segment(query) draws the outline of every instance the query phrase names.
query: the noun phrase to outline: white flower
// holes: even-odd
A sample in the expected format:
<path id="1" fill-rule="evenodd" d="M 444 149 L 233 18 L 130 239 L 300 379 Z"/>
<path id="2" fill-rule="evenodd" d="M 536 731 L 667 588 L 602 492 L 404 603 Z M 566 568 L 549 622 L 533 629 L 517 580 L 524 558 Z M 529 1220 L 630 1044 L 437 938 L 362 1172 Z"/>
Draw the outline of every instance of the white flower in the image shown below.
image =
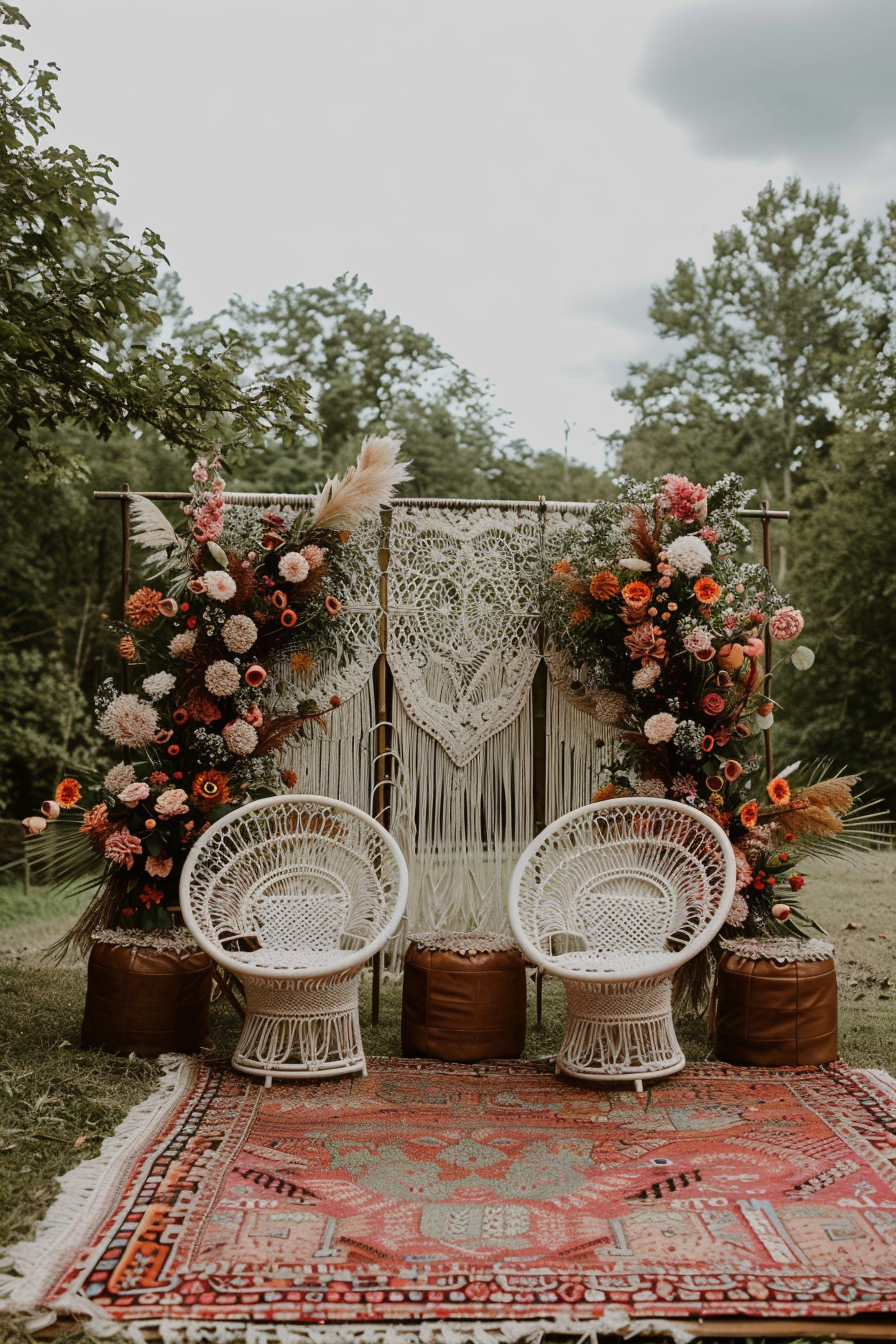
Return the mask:
<path id="1" fill-rule="evenodd" d="M 161 671 L 145 678 L 142 683 L 143 690 L 151 700 L 155 701 L 170 693 L 176 685 L 176 677 L 169 672 Z"/>
<path id="2" fill-rule="evenodd" d="M 106 775 L 103 782 L 104 788 L 116 796 L 125 788 L 136 780 L 136 773 L 134 768 L 131 764 L 122 762 L 112 767 Z"/>
<path id="3" fill-rule="evenodd" d="M 191 656 L 196 640 L 196 632 L 192 630 L 187 630 L 173 636 L 168 645 L 170 656 L 181 659 L 186 659 Z"/>
<path id="4" fill-rule="evenodd" d="M 670 713 L 662 712 L 652 716 L 645 721 L 643 730 L 648 742 L 655 745 L 663 742 L 670 741 L 674 736 L 679 723 Z"/>
<path id="5" fill-rule="evenodd" d="M 635 557 L 626 557 L 617 562 L 618 567 L 631 571 L 638 572 L 644 572 L 651 570 L 651 565 L 648 561 Z"/>
<path id="6" fill-rule="evenodd" d="M 252 619 L 245 615 L 238 614 L 228 617 L 221 629 L 221 635 L 226 648 L 234 653 L 241 653 L 247 651 L 254 644 L 257 637 L 257 627 Z"/>
<path id="7" fill-rule="evenodd" d="M 279 573 L 287 582 L 296 583 L 302 582 L 307 576 L 309 572 L 309 564 L 307 559 L 298 552 L 290 551 L 280 557 L 278 565 Z"/>
<path id="8" fill-rule="evenodd" d="M 158 730 L 159 724 L 157 711 L 150 703 L 133 694 L 124 694 L 117 697 L 105 710 L 98 720 L 98 729 L 115 742 L 117 746 L 139 748 L 150 741 Z"/>
<path id="9" fill-rule="evenodd" d="M 239 669 L 233 664 L 224 660 L 217 660 L 209 665 L 205 673 L 205 685 L 212 695 L 219 697 L 225 697 L 235 694 L 240 687 L 241 681 Z"/>
<path id="10" fill-rule="evenodd" d="M 229 600 L 236 593 L 236 585 L 230 574 L 223 570 L 207 571 L 203 577 L 203 582 L 206 593 L 214 599 L 223 602 Z"/>
<path id="11" fill-rule="evenodd" d="M 689 577 L 696 577 L 708 565 L 712 563 L 712 555 L 707 545 L 699 536 L 687 534 L 674 539 L 666 547 L 667 562 L 680 572 Z"/>
<path id="12" fill-rule="evenodd" d="M 656 681 L 660 674 L 660 664 L 649 662 L 637 670 L 633 676 L 632 685 L 635 690 L 641 690 L 649 688 Z"/>
<path id="13" fill-rule="evenodd" d="M 224 727 L 222 735 L 229 749 L 234 755 L 245 756 L 250 755 L 257 745 L 258 739 L 256 729 L 242 719 L 236 719 Z"/>
<path id="14" fill-rule="evenodd" d="M 707 652 L 713 649 L 713 643 L 711 633 L 706 627 L 696 626 L 685 635 L 682 641 L 684 648 L 689 652 L 696 655 L 702 652 Z"/>

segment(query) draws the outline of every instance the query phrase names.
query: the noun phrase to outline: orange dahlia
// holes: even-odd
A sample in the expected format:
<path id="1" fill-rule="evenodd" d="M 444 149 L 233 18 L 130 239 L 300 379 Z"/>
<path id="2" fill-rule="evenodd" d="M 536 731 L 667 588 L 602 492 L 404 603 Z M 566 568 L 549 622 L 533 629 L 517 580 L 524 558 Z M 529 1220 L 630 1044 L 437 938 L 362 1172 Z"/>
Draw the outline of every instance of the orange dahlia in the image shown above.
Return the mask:
<path id="1" fill-rule="evenodd" d="M 721 588 L 710 576 L 704 576 L 697 579 L 692 588 L 699 602 L 711 606 L 716 602 L 721 595 Z"/>
<path id="2" fill-rule="evenodd" d="M 313 667 L 313 659 L 308 653 L 298 652 L 290 655 L 290 664 L 293 671 L 299 673 L 310 671 Z"/>
<path id="3" fill-rule="evenodd" d="M 113 828 L 108 816 L 107 804 L 103 802 L 96 805 L 84 813 L 80 831 L 88 836 L 90 844 L 102 853 L 106 839 L 111 833 Z"/>
<path id="4" fill-rule="evenodd" d="M 552 572 L 556 575 L 568 575 L 573 572 L 573 568 L 569 561 L 563 559 L 552 563 Z"/>
<path id="5" fill-rule="evenodd" d="M 770 781 L 767 787 L 767 794 L 772 802 L 779 805 L 785 805 L 791 801 L 791 793 L 789 785 L 785 779 L 779 777 Z"/>
<path id="6" fill-rule="evenodd" d="M 163 599 L 162 592 L 146 587 L 140 587 L 127 600 L 125 604 L 125 616 L 130 623 L 137 627 L 149 626 L 160 614 L 160 605 Z"/>
<path id="7" fill-rule="evenodd" d="M 66 777 L 58 785 L 55 792 L 55 801 L 62 809 L 68 809 L 74 806 L 81 797 L 81 789 L 78 781 L 70 777 Z"/>
<path id="8" fill-rule="evenodd" d="M 590 581 L 589 588 L 590 594 L 595 600 L 604 601 L 613 597 L 620 591 L 620 585 L 618 579 L 611 571 L 601 571 L 593 576 Z"/>
<path id="9" fill-rule="evenodd" d="M 644 582 L 635 580 L 628 583 L 622 588 L 622 596 L 626 603 L 632 606 L 644 606 L 652 595 L 650 587 Z"/>
<path id="10" fill-rule="evenodd" d="M 586 620 L 590 617 L 591 613 L 590 609 L 585 605 L 578 605 L 571 611 L 569 619 L 570 625 L 576 625 Z"/>
<path id="11" fill-rule="evenodd" d="M 199 772 L 193 779 L 191 789 L 191 803 L 200 810 L 206 811 L 228 802 L 231 796 L 228 785 L 228 776 L 220 771 L 210 768 Z"/>
<path id="12" fill-rule="evenodd" d="M 751 829 L 757 825 L 759 813 L 758 805 L 754 799 L 743 805 L 738 814 L 741 824 L 746 828 Z"/>
<path id="13" fill-rule="evenodd" d="M 291 788 L 295 786 L 298 780 L 298 777 L 296 772 L 290 769 L 286 769 L 281 772 L 281 777 L 287 788 Z"/>

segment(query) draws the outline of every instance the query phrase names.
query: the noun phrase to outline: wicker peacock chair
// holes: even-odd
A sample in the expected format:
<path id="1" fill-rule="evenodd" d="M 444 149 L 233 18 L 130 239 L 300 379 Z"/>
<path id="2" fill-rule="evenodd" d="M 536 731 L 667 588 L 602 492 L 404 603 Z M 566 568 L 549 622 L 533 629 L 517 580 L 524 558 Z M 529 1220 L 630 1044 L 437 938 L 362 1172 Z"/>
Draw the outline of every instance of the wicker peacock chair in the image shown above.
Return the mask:
<path id="1" fill-rule="evenodd" d="M 405 909 L 408 881 L 403 853 L 385 829 L 361 810 L 326 797 L 284 796 L 250 802 L 213 824 L 191 849 L 181 877 L 180 898 L 184 920 L 202 949 L 241 981 L 246 995 L 246 1021 L 232 1062 L 236 1070 L 270 1079 L 318 1078 L 367 1070 L 358 1020 L 358 986 L 362 967 L 393 936 Z"/>
<path id="2" fill-rule="evenodd" d="M 588 1080 L 631 1080 L 640 1091 L 643 1079 L 663 1077 L 679 1070 L 685 1062 L 673 1028 L 671 1005 L 672 978 L 677 969 L 707 946 L 724 922 L 734 894 L 735 858 L 729 839 L 713 820 L 683 803 L 647 798 L 599 802 L 566 814 L 545 829 L 524 852 L 510 881 L 509 920 L 522 950 L 540 969 L 561 979 L 566 987 L 568 1010 L 566 1034 L 557 1058 L 557 1071 Z"/>

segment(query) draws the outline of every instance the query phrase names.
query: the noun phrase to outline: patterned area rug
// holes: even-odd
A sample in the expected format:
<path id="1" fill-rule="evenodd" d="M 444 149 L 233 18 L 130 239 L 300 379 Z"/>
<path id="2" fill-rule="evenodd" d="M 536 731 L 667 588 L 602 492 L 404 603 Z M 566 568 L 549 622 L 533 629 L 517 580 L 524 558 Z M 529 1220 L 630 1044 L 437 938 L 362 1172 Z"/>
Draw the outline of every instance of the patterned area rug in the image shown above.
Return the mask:
<path id="1" fill-rule="evenodd" d="M 34 1242 L 14 1248 L 16 1303 L 83 1310 L 121 1322 L 330 1323 L 550 1321 L 570 1330 L 579 1322 L 708 1316 L 823 1318 L 896 1311 L 896 1085 L 884 1075 L 841 1067 L 776 1070 L 696 1065 L 640 1094 L 575 1085 L 537 1064 L 459 1066 L 384 1059 L 371 1061 L 369 1077 L 263 1088 L 219 1063 L 178 1062 L 166 1089 L 131 1115 L 100 1157 L 69 1174 L 62 1194 Z"/>

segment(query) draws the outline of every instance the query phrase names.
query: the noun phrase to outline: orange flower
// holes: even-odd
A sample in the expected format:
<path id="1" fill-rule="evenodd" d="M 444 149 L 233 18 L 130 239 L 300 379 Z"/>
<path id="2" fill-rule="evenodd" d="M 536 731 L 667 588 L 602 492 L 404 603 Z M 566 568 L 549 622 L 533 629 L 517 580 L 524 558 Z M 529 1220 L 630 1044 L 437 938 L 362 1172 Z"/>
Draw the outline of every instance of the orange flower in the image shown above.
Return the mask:
<path id="1" fill-rule="evenodd" d="M 704 576 L 697 579 L 692 588 L 699 602 L 711 606 L 717 601 L 721 594 L 721 588 L 710 576 Z"/>
<path id="2" fill-rule="evenodd" d="M 328 595 L 325 600 L 325 609 L 332 617 L 340 614 L 342 608 L 341 603 L 334 595 Z"/>
<path id="3" fill-rule="evenodd" d="M 785 779 L 778 777 L 769 782 L 767 786 L 767 793 L 772 802 L 779 805 L 785 805 L 791 801 L 791 793 L 789 785 Z"/>
<path id="4" fill-rule="evenodd" d="M 228 785 L 228 776 L 222 772 L 211 768 L 200 772 L 193 780 L 191 789 L 192 795 L 190 802 L 200 810 L 207 811 L 214 807 L 224 804 L 230 799 L 230 793 Z"/>
<path id="5" fill-rule="evenodd" d="M 296 785 L 298 778 L 296 772 L 290 769 L 286 769 L 281 772 L 281 777 L 287 788 L 292 788 Z"/>
<path id="6" fill-rule="evenodd" d="M 74 806 L 79 800 L 81 796 L 81 789 L 78 781 L 70 777 L 65 777 L 57 787 L 54 795 L 56 803 L 63 809 L 68 809 Z"/>
<path id="7" fill-rule="evenodd" d="M 163 891 L 159 889 L 151 887 L 147 884 L 139 894 L 139 899 L 149 908 L 151 904 L 159 904 L 164 897 Z"/>
<path id="8" fill-rule="evenodd" d="M 754 799 L 743 805 L 738 814 L 741 824 L 746 828 L 751 829 L 756 826 L 759 814 L 758 805 Z"/>
<path id="9" fill-rule="evenodd" d="M 584 605 L 579 605 L 574 608 L 570 614 L 569 621 L 570 625 L 576 625 L 586 620 L 590 617 L 591 613 L 590 609 Z"/>
<path id="10" fill-rule="evenodd" d="M 127 661 L 132 661 L 136 656 L 136 647 L 133 638 L 129 635 L 125 635 L 120 639 L 118 647 L 121 658 Z"/>
<path id="11" fill-rule="evenodd" d="M 616 786 L 612 783 L 608 783 L 594 791 L 591 800 L 593 804 L 614 798 L 617 794 Z"/>
<path id="12" fill-rule="evenodd" d="M 113 828 L 108 816 L 107 804 L 103 802 L 96 805 L 84 813 L 80 831 L 88 836 L 89 841 L 94 848 L 102 853 L 106 839 L 111 833 Z"/>
<path id="13" fill-rule="evenodd" d="M 628 583 L 622 589 L 622 596 L 626 603 L 632 606 L 643 606 L 651 597 L 651 589 L 645 582 L 635 580 Z"/>
<path id="14" fill-rule="evenodd" d="M 608 571 L 601 571 L 591 578 L 589 589 L 591 595 L 595 600 L 604 601 L 613 597 L 620 591 L 620 585 L 616 576 Z"/>
<path id="15" fill-rule="evenodd" d="M 557 575 L 568 575 L 573 573 L 573 568 L 569 561 L 565 560 L 560 560 L 552 564 L 552 572 Z"/>
<path id="16" fill-rule="evenodd" d="M 310 671 L 313 667 L 313 659 L 309 654 L 302 652 L 297 653 L 293 653 L 290 658 L 290 664 L 293 671 L 298 673 Z"/>
<path id="17" fill-rule="evenodd" d="M 130 623 L 137 627 L 149 626 L 160 614 L 160 604 L 164 598 L 162 592 L 146 587 L 141 587 L 130 596 L 125 604 L 125 616 Z"/>

